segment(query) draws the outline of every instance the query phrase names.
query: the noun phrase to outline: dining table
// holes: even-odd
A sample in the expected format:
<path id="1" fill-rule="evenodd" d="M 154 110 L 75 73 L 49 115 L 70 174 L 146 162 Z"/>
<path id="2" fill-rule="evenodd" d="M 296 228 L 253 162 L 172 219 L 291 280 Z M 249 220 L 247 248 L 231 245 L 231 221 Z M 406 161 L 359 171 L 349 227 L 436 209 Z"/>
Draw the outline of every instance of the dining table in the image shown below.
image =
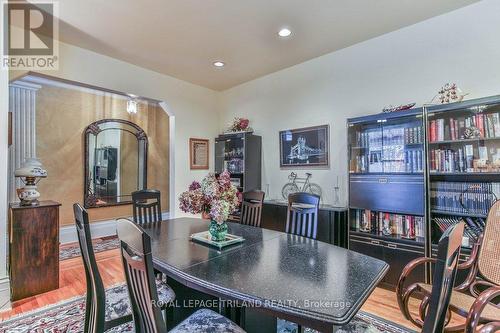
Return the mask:
<path id="1" fill-rule="evenodd" d="M 252 308 L 265 315 L 283 319 L 322 332 L 333 332 L 339 327 L 349 323 L 386 273 L 389 267 L 385 262 L 344 248 L 312 239 L 272 230 L 228 222 L 228 234 L 244 237 L 244 241 L 221 249 L 192 240 L 191 235 L 208 230 L 209 221 L 197 218 L 181 217 L 164 220 L 158 223 L 144 224 L 143 228 L 151 238 L 152 254 L 155 269 L 165 274 L 169 278 L 186 287 L 223 300 L 230 300 L 247 307 Z"/>

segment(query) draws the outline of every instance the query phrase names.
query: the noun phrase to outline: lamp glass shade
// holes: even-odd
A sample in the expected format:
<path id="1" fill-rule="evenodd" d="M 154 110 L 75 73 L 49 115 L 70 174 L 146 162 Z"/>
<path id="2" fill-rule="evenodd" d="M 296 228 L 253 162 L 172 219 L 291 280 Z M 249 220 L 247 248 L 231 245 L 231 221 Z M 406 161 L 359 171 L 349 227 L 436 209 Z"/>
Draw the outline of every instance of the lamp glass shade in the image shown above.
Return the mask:
<path id="1" fill-rule="evenodd" d="M 43 178 L 47 177 L 47 172 L 43 167 L 40 161 L 36 158 L 27 158 L 23 164 L 20 168 L 16 169 L 14 173 L 16 177 L 36 177 Z"/>

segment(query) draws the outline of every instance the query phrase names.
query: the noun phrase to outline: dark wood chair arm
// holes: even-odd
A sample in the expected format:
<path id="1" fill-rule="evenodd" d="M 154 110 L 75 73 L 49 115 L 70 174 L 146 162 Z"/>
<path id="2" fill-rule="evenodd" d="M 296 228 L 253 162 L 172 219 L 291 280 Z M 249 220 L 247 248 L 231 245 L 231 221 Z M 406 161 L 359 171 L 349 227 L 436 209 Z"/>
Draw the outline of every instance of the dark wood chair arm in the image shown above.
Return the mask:
<path id="1" fill-rule="evenodd" d="M 479 296 L 472 305 L 467 318 L 466 322 L 465 333 L 474 333 L 480 321 L 481 314 L 484 309 L 492 300 L 500 295 L 500 286 L 496 286 L 486 290 L 482 293 Z M 500 323 L 492 323 L 491 328 L 493 328 Z"/>
<path id="2" fill-rule="evenodd" d="M 480 329 L 479 333 L 492 333 L 500 331 L 500 322 L 493 322 L 485 325 Z"/>
<path id="3" fill-rule="evenodd" d="M 414 283 L 409 289 L 404 289 L 406 280 L 410 275 L 415 268 L 423 264 L 430 263 L 435 263 L 436 259 L 433 258 L 421 257 L 411 261 L 406 265 L 401 274 L 399 278 L 398 283 L 396 287 L 396 294 L 399 307 L 404 316 L 408 319 L 413 321 L 409 312 L 407 304 L 406 304 L 409 300 L 410 295 L 418 288 Z"/>
<path id="4" fill-rule="evenodd" d="M 469 269 L 468 274 L 463 282 L 459 285 L 453 289 L 457 291 L 464 292 L 470 289 L 471 285 L 476 279 L 478 271 L 477 262 L 479 254 L 479 251 L 483 241 L 483 234 L 481 234 L 478 239 L 474 244 L 470 257 L 467 261 L 458 265 L 458 270 L 464 270 Z M 474 296 L 478 296 L 476 293 Z"/>
<path id="5" fill-rule="evenodd" d="M 473 266 L 477 261 L 478 254 L 483 241 L 483 234 L 481 234 L 478 239 L 473 245 L 472 251 L 470 256 L 468 260 L 465 262 L 459 264 L 458 266 L 458 270 L 467 269 Z"/>
<path id="6" fill-rule="evenodd" d="M 477 286 L 482 286 L 487 287 L 482 290 L 484 291 L 492 287 L 496 287 L 498 286 L 490 282 L 477 278 L 471 284 L 469 288 L 469 292 L 472 293 L 470 294 L 477 298 L 481 294 L 481 290 L 477 289 Z"/>

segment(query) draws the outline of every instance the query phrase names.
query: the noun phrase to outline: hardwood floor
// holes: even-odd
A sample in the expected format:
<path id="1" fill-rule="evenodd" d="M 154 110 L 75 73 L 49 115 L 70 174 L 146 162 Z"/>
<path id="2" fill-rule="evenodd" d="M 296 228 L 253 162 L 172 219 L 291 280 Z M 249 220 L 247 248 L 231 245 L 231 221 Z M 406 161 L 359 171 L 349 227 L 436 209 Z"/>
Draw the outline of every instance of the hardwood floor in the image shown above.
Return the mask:
<path id="1" fill-rule="evenodd" d="M 60 266 L 60 288 L 46 293 L 14 302 L 11 310 L 0 313 L 0 320 L 4 320 L 19 314 L 37 309 L 85 294 L 86 286 L 83 264 L 80 257 L 61 261 Z M 399 310 L 394 292 L 386 290 L 378 287 L 369 298 L 362 308 L 365 311 L 412 329 L 418 329 L 403 318 Z M 96 258 L 103 281 L 106 287 L 112 286 L 125 281 L 119 250 L 115 249 L 98 253 L 96 253 Z M 418 313 L 417 300 L 412 301 L 412 310 L 415 314 Z"/>

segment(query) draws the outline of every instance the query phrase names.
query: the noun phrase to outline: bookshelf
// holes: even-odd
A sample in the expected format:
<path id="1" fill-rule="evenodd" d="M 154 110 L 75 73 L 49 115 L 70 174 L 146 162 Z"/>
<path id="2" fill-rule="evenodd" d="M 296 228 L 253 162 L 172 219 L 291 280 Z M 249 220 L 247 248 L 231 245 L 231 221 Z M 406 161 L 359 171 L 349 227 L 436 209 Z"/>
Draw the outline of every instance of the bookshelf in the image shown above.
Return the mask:
<path id="1" fill-rule="evenodd" d="M 428 200 L 429 240 L 428 249 L 431 256 L 435 256 L 435 251 L 439 238 L 447 228 L 461 221 L 465 221 L 465 229 L 462 244 L 462 260 L 466 259 L 471 250 L 472 246 L 484 228 L 488 211 L 491 206 L 500 196 L 500 96 L 489 97 L 444 105 L 431 106 L 426 108 L 426 131 L 428 135 L 428 140 L 426 148 L 428 165 Z"/>
<path id="2" fill-rule="evenodd" d="M 348 133 L 349 207 L 349 249 L 382 259 L 391 265 L 390 271 L 384 278 L 381 284 L 389 288 L 394 288 L 402 270 L 409 261 L 425 255 L 427 228 L 425 220 L 425 141 L 424 110 L 420 108 L 414 110 L 349 119 L 347 123 Z M 414 277 L 415 281 L 425 279 L 425 269 L 420 269 Z"/>
<path id="3" fill-rule="evenodd" d="M 436 257 L 438 240 L 445 230 L 459 221 L 464 221 L 466 225 L 462 245 L 461 261 L 467 260 L 473 244 L 484 228 L 489 208 L 500 196 L 500 95 L 450 104 L 429 106 L 391 114 L 381 114 L 350 119 L 347 123 L 348 138 L 349 204 L 349 248 L 385 260 L 392 267 L 381 285 L 393 288 L 403 267 L 412 259 L 423 256 Z M 415 280 L 430 282 L 432 277 L 431 265 L 417 272 Z M 457 279 L 457 283 L 461 282 L 464 272 Z"/>

